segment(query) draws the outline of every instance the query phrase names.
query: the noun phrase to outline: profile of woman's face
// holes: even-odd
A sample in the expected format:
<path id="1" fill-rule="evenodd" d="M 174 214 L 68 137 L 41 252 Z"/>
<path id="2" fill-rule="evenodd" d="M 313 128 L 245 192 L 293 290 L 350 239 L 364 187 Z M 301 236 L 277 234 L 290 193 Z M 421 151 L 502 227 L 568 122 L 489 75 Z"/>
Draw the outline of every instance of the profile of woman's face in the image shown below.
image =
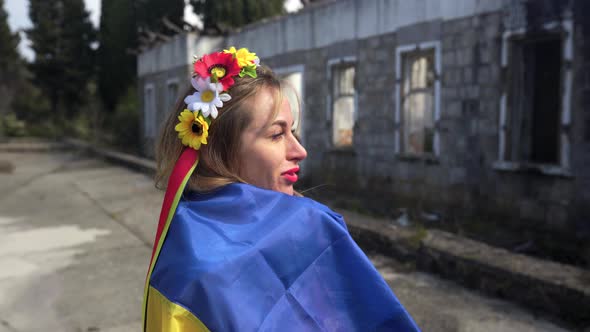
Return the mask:
<path id="1" fill-rule="evenodd" d="M 293 184 L 298 180 L 299 162 L 306 158 L 307 152 L 292 133 L 292 128 L 294 121 L 290 106 L 286 98 L 284 98 L 277 116 L 273 119 L 274 104 L 275 96 L 269 88 L 264 88 L 252 98 L 252 121 L 242 134 L 238 159 L 239 163 L 239 176 L 249 183 L 256 186 L 293 195 Z"/>

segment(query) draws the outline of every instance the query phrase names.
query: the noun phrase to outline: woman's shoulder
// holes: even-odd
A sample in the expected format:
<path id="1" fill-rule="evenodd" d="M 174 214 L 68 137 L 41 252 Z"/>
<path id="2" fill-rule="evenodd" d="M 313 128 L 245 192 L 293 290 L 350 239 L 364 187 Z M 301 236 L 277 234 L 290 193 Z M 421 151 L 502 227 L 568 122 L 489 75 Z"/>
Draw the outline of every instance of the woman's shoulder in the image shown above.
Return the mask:
<path id="1" fill-rule="evenodd" d="M 296 199 L 300 200 L 309 206 L 309 208 L 316 211 L 321 214 L 324 214 L 336 220 L 344 226 L 345 226 L 345 223 L 343 217 L 338 213 L 332 210 L 332 209 L 325 205 L 321 203 L 310 198 L 304 197 L 293 197 Z"/>
<path id="2" fill-rule="evenodd" d="M 273 214 L 277 215 L 290 214 L 297 214 L 316 217 L 320 219 L 329 219 L 335 221 L 342 226 L 346 227 L 342 216 L 325 205 L 310 198 L 305 197 L 293 196 L 243 183 L 232 183 L 207 193 L 201 193 L 191 192 L 186 194 L 183 200 L 179 205 L 179 209 L 185 209 L 197 211 L 201 213 L 221 214 L 226 215 L 230 212 L 234 212 L 234 214 L 257 216 L 265 214 Z"/>

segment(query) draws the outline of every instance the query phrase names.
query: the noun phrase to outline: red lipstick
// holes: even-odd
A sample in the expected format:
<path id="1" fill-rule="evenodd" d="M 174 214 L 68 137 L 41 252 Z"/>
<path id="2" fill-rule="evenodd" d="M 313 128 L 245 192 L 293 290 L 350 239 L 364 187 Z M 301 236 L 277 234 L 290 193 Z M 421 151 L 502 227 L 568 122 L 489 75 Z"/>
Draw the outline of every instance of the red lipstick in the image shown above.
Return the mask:
<path id="1" fill-rule="evenodd" d="M 291 183 L 295 183 L 298 179 L 297 171 L 298 173 L 299 171 L 299 167 L 296 167 L 281 173 L 281 176 Z"/>

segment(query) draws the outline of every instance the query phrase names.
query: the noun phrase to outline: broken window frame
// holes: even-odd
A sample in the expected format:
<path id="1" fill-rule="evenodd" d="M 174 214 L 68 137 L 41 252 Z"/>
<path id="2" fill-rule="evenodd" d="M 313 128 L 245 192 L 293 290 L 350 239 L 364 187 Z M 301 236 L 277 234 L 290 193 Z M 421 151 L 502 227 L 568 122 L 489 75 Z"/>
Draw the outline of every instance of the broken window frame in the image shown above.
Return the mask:
<path id="1" fill-rule="evenodd" d="M 539 163 L 528 160 L 511 160 L 509 142 L 511 135 L 509 98 L 511 85 L 506 82 L 510 68 L 510 58 L 514 51 L 513 46 L 515 42 L 527 39 L 527 30 L 523 28 L 505 31 L 502 36 L 501 65 L 504 74 L 505 82 L 500 101 L 498 147 L 498 159 L 493 166 L 495 170 L 517 171 L 529 169 L 533 169 L 548 175 L 571 176 L 570 167 L 571 152 L 570 147 L 571 108 L 573 45 L 573 22 L 569 18 L 559 22 L 555 21 L 544 24 L 542 28 L 544 34 L 561 36 L 561 73 L 559 110 L 560 128 L 559 126 L 558 159 L 558 164 Z"/>
<path id="2" fill-rule="evenodd" d="M 156 99 L 156 90 L 154 84 L 149 83 L 144 85 L 144 134 L 145 137 L 151 138 L 155 137 L 156 131 Z"/>
<path id="3" fill-rule="evenodd" d="M 413 157 L 436 158 L 440 155 L 440 132 L 439 128 L 440 114 L 440 105 L 441 77 L 442 72 L 441 53 L 441 41 L 429 41 L 416 44 L 402 45 L 396 48 L 395 76 L 396 80 L 395 87 L 395 143 L 394 150 L 396 155 L 408 155 Z M 403 121 L 402 98 L 403 72 L 403 66 L 404 58 L 413 54 L 422 54 L 432 52 L 434 61 L 433 90 L 433 133 L 432 152 L 418 153 L 408 153 L 402 146 L 404 143 L 402 137 L 404 129 Z"/>
<path id="4" fill-rule="evenodd" d="M 328 60 L 327 67 L 327 72 L 326 74 L 329 85 L 329 92 L 326 96 L 326 117 L 330 129 L 330 142 L 332 147 L 340 149 L 348 149 L 353 147 L 354 143 L 354 129 L 358 116 L 358 94 L 356 82 L 357 68 L 357 61 L 355 56 L 346 56 L 348 57 L 335 58 Z M 334 113 L 335 109 L 334 106 L 338 99 L 344 97 L 348 98 L 353 97 L 352 129 L 352 136 L 351 143 L 342 145 L 336 144 L 334 132 Z M 334 96 L 334 76 L 336 70 L 341 70 L 352 67 L 354 70 L 353 87 L 354 91 L 352 95 L 349 94 Z"/>

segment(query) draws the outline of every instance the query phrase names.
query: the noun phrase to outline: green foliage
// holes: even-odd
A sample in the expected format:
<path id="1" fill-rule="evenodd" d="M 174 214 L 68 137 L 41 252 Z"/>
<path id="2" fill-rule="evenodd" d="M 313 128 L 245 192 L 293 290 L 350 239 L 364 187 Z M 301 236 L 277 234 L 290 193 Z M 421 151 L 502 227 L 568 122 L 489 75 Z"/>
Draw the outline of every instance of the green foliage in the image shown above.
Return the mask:
<path id="1" fill-rule="evenodd" d="M 169 30 L 163 22 L 164 17 L 168 19 L 171 23 L 182 29 L 184 20 L 184 9 L 185 5 L 184 0 L 143 0 L 137 7 L 137 13 L 138 27 L 153 32 L 164 34 L 175 34 Z"/>
<path id="2" fill-rule="evenodd" d="M 9 136 L 17 136 L 36 137 L 54 139 L 58 139 L 64 137 L 65 131 L 62 127 L 58 126 L 51 118 L 39 118 L 42 120 L 38 121 L 29 122 L 24 120 L 19 117 L 13 111 L 7 114 L 9 117 L 14 116 L 18 123 L 23 123 L 22 131 L 10 133 L 10 129 L 3 133 Z"/>
<path id="3" fill-rule="evenodd" d="M 205 32 L 226 32 L 230 29 L 240 27 L 260 20 L 264 18 L 284 14 L 283 0 L 269 0 L 265 1 L 249 0 L 190 0 L 190 4 L 193 6 L 195 13 L 202 18 Z"/>
<path id="4" fill-rule="evenodd" d="M 20 39 L 17 33 L 11 33 L 8 23 L 8 16 L 4 8 L 4 0 L 0 0 L 0 82 L 5 82 L 14 75 L 15 64 L 20 61 L 17 49 Z"/>
<path id="5" fill-rule="evenodd" d="M 130 52 L 137 47 L 137 24 L 133 4 L 134 0 L 102 0 L 101 5 L 100 34 L 99 34 L 100 46 L 98 50 L 98 88 L 100 97 L 106 112 L 113 113 L 118 100 L 126 91 L 130 85 L 131 86 L 135 83 L 136 71 L 136 56 Z"/>
<path id="6" fill-rule="evenodd" d="M 24 80 L 18 85 L 18 93 L 16 93 L 12 101 L 11 108 L 19 118 L 27 122 L 46 122 L 51 119 L 49 100 L 42 92 L 28 81 Z"/>
<path id="7" fill-rule="evenodd" d="M 136 87 L 132 85 L 126 92 L 117 105 L 113 116 L 108 119 L 108 130 L 110 131 L 113 141 L 111 143 L 124 150 L 135 152 L 140 145 L 140 116 L 138 98 Z"/>
<path id="8" fill-rule="evenodd" d="M 67 131 L 67 136 L 74 137 L 89 141 L 92 137 L 92 128 L 91 117 L 84 114 L 78 114 L 75 118 L 68 122 Z"/>
<path id="9" fill-rule="evenodd" d="M 22 137 L 26 135 L 25 125 L 24 121 L 18 119 L 15 114 L 11 112 L 3 116 L 0 116 L 0 132 L 9 137 Z"/>
<path id="10" fill-rule="evenodd" d="M 4 0 L 0 0 L 0 116 L 10 111 L 9 105 L 17 89 L 18 82 L 22 79 L 22 73 L 24 70 L 24 65 L 17 50 L 20 38 L 17 33 L 12 33 L 8 24 L 8 16 L 4 8 Z M 4 134 L 0 131 L 0 137 Z"/>
<path id="11" fill-rule="evenodd" d="M 23 123 L 23 132 L 12 132 L 13 135 L 21 135 L 54 138 L 60 135 L 51 115 L 49 100 L 42 92 L 27 80 L 23 79 L 18 82 L 17 88 L 17 92 L 12 100 L 10 107 L 16 120 Z M 10 135 L 9 128 L 5 134 Z"/>
<path id="12" fill-rule="evenodd" d="M 425 227 L 421 225 L 417 225 L 414 229 L 412 234 L 409 238 L 409 244 L 412 248 L 417 249 L 422 245 L 422 241 L 428 236 L 428 232 L 426 228 Z"/>
<path id="13" fill-rule="evenodd" d="M 65 119 L 74 117 L 80 107 L 88 101 L 87 85 L 94 75 L 94 55 L 93 44 L 96 39 L 96 33 L 89 19 L 89 14 L 85 9 L 83 0 L 56 0 L 52 1 L 38 0 L 29 0 L 29 15 L 33 26 L 27 30 L 28 37 L 31 41 L 31 46 L 35 54 L 35 60 L 29 65 L 34 77 L 33 83 L 49 98 L 52 116 L 56 116 L 59 124 L 65 123 Z"/>
<path id="14" fill-rule="evenodd" d="M 183 28 L 184 10 L 184 0 L 101 0 L 100 44 L 98 62 L 98 89 L 105 112 L 112 113 L 124 93 L 135 84 L 137 61 L 135 53 L 138 47 L 138 30 L 146 31 L 166 35 L 175 34 L 163 22 L 164 18 L 179 28 Z"/>

